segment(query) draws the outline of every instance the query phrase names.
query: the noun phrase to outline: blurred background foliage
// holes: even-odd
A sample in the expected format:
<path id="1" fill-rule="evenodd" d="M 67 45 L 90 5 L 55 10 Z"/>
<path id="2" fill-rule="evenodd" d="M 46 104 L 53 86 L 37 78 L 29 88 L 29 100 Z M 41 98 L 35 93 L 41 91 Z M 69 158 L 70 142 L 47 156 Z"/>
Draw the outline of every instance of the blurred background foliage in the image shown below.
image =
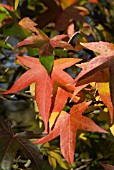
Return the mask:
<path id="1" fill-rule="evenodd" d="M 23 74 L 27 68 L 21 66 L 16 59 L 16 54 L 24 56 L 24 55 L 28 55 L 36 57 L 39 57 L 37 48 L 22 48 L 16 49 L 15 46 L 20 41 L 31 35 L 31 32 L 26 29 L 24 29 L 19 25 L 19 21 L 25 17 L 28 17 L 36 23 L 36 27 L 44 31 L 47 36 L 51 38 L 60 34 L 68 34 L 69 39 L 65 39 L 75 47 L 76 51 L 66 51 L 57 47 L 54 51 L 56 58 L 67 57 L 75 57 L 82 58 L 84 63 L 96 56 L 92 51 L 84 49 L 80 46 L 80 42 L 105 41 L 114 43 L 114 0 L 78 0 L 74 3 L 70 0 L 5 0 L 0 0 L 0 3 L 6 4 L 12 6 L 12 10 L 7 9 L 0 5 L 0 92 L 10 88 L 19 77 L 19 76 Z M 53 169 L 60 170 L 64 169 L 77 170 L 85 169 L 88 170 L 93 170 L 97 169 L 102 170 L 101 163 L 114 164 L 114 138 L 111 132 L 107 135 L 97 133 L 93 133 L 78 131 L 77 138 L 77 143 L 75 155 L 75 161 L 72 166 L 67 163 L 62 156 L 59 146 L 59 138 L 55 139 L 52 141 L 43 145 L 39 145 L 38 147 L 43 155 L 43 170 Z M 17 132 L 21 132 L 27 130 L 33 131 L 40 134 L 43 132 L 44 127 L 41 118 L 38 113 L 33 96 L 34 84 L 31 87 L 24 90 L 13 95 L 0 95 L 0 114 L 9 120 L 14 131 Z M 105 105 L 99 100 L 99 96 L 93 86 L 91 85 L 88 89 L 82 92 L 82 101 L 89 97 L 93 102 L 91 110 L 86 110 L 85 115 L 89 117 L 105 129 L 110 131 L 109 126 L 109 120 L 108 111 Z M 12 166 L 12 169 L 25 169 L 29 170 L 31 169 L 29 160 L 26 160 L 22 153 L 19 152 L 16 157 Z M 73 77 L 74 79 L 80 71 L 78 67 L 73 66 L 65 71 Z M 72 104 L 68 102 L 65 108 L 67 111 Z M 98 103 L 94 103 L 94 98 L 97 102 Z M 96 93 L 96 100 L 94 96 L 94 95 Z"/>

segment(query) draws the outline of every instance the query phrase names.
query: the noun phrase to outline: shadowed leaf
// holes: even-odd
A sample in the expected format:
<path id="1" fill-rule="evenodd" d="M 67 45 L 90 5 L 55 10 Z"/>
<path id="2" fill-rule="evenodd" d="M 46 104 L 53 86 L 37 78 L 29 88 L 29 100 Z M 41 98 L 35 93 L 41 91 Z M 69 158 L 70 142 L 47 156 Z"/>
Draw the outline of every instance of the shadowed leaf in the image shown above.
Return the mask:
<path id="1" fill-rule="evenodd" d="M 0 119 L 0 167 L 4 170 L 11 170 L 11 167 L 13 164 L 14 159 L 16 155 L 17 151 L 18 150 L 22 151 L 26 156 L 29 160 L 30 159 L 32 164 L 33 170 L 41 170 L 42 168 L 42 158 L 38 149 L 38 148 L 33 145 L 28 139 L 36 137 L 36 135 L 34 136 L 32 132 L 30 134 L 25 132 L 26 133 L 22 133 L 14 134 L 11 129 L 10 124 L 7 120 L 6 122 L 1 116 Z"/>

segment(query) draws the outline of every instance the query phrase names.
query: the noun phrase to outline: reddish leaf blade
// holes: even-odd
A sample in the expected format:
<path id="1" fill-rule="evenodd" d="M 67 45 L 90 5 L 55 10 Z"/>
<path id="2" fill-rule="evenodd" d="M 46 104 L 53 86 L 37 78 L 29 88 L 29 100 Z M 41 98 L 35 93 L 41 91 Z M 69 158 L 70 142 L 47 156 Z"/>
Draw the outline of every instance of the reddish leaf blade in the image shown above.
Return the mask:
<path id="1" fill-rule="evenodd" d="M 77 94 L 84 88 L 89 84 L 85 84 L 77 87 L 75 87 L 71 100 L 72 101 Z"/>
<path id="2" fill-rule="evenodd" d="M 0 3 L 0 7 L 1 6 L 13 12 L 14 12 L 14 10 L 12 6 L 5 4 Z"/>
<path id="3" fill-rule="evenodd" d="M 32 59 L 34 58 L 28 57 L 22 58 L 18 56 L 17 58 L 24 64 L 27 66 L 30 64 L 30 66 L 29 67 L 33 68 L 32 69 L 24 73 L 14 84 L 8 91 L 2 93 L 5 94 L 14 93 L 21 90 L 25 88 L 34 82 L 36 82 L 35 93 L 36 100 L 39 110 L 40 113 L 44 122 L 45 126 L 45 130 L 47 131 L 48 126 L 47 128 L 48 121 L 50 114 L 51 101 L 52 89 L 52 85 L 50 77 L 49 77 L 47 72 L 45 68 L 41 65 L 37 59 Z M 34 64 L 35 60 L 37 62 Z"/>
<path id="4" fill-rule="evenodd" d="M 65 38 L 69 36 L 67 35 L 65 35 L 63 34 L 61 35 L 56 36 L 50 40 L 50 43 L 53 48 L 58 47 L 63 48 L 69 50 L 76 50 L 71 46 L 72 45 L 67 42 L 61 40 Z"/>
<path id="5" fill-rule="evenodd" d="M 39 72 L 40 75 L 41 71 L 42 70 L 38 70 L 37 72 L 37 69 L 33 69 L 32 71 L 32 69 L 28 71 L 23 74 L 14 84 L 11 88 L 11 89 L 8 90 L 8 91 L 1 93 L 4 94 L 14 93 L 26 88 L 27 87 L 34 82 L 36 82 L 36 78 Z"/>
<path id="6" fill-rule="evenodd" d="M 71 116 L 62 111 L 63 112 L 60 114 L 64 114 L 62 113 L 66 114 L 65 118 L 64 119 L 64 124 L 60 124 L 63 126 L 61 126 L 60 135 L 60 145 L 62 153 L 65 158 L 68 162 L 70 164 L 72 164 L 74 161 L 74 154 L 76 142 L 76 126 L 75 122 Z"/>
<path id="7" fill-rule="evenodd" d="M 72 95 L 72 94 L 59 87 L 58 88 L 57 93 L 55 98 L 54 103 L 53 109 L 49 120 L 49 126 L 51 130 L 53 126 L 56 121 L 59 114 L 62 110 L 67 102 L 68 97 L 70 97 L 71 99 Z M 75 97 L 73 100 L 76 102 L 78 102 L 79 99 Z"/>
<path id="8" fill-rule="evenodd" d="M 45 125 L 45 132 L 49 131 L 48 130 L 48 122 L 50 115 L 51 100 L 52 92 L 52 84 L 49 76 L 48 75 L 46 70 L 45 69 L 41 71 L 43 72 L 39 75 L 39 77 L 37 81 L 36 80 L 35 94 L 36 100 L 40 114 L 41 115 Z"/>
<path id="9" fill-rule="evenodd" d="M 55 99 L 54 106 L 52 112 L 61 112 L 65 105 L 69 96 L 69 93 L 63 89 L 59 87 L 57 91 L 56 98 Z"/>
<path id="10" fill-rule="evenodd" d="M 74 80 L 73 79 L 73 78 L 64 71 L 64 69 L 69 67 L 75 64 L 75 63 L 80 61 L 80 59 L 68 58 L 60 58 L 62 59 L 55 60 L 53 69 L 51 77 L 52 77 L 52 80 L 57 82 L 67 88 L 71 90 L 74 90 L 75 86 L 74 84 L 70 85 L 67 85 Z"/>
<path id="11" fill-rule="evenodd" d="M 61 126 L 60 125 L 64 123 L 64 118 L 65 118 L 67 114 L 68 113 L 64 112 L 61 114 L 60 115 L 58 118 L 53 130 L 46 136 L 33 142 L 35 144 L 42 143 L 40 144 L 45 143 L 55 138 L 60 135 L 60 130 Z"/>
<path id="12" fill-rule="evenodd" d="M 78 76 L 76 77 L 75 81 L 77 84 L 77 81 L 81 79 L 86 78 L 100 71 L 109 66 L 108 60 L 109 60 L 114 56 L 108 57 L 110 56 L 97 56 L 97 57 L 93 59 L 88 62 L 80 64 L 77 64 L 78 67 L 82 68 L 82 70 Z"/>
<path id="13" fill-rule="evenodd" d="M 108 133 L 107 132 L 98 126 L 91 120 L 88 118 L 84 116 L 82 116 L 82 114 L 89 105 L 92 102 L 85 103 L 87 102 L 83 102 L 83 103 L 78 104 L 72 107 L 70 113 L 71 114 L 69 114 L 64 111 L 61 112 L 60 115 L 57 120 L 53 130 L 45 137 L 42 138 L 35 141 L 34 144 L 40 143 L 44 143 L 49 141 L 53 139 L 59 135 L 60 135 L 60 144 L 62 153 L 66 160 L 71 164 L 73 163 L 74 157 L 75 145 L 76 137 L 76 133 L 78 129 L 86 130 L 91 131 L 95 131 L 104 133 Z"/>
<path id="14" fill-rule="evenodd" d="M 39 67 L 37 66 L 42 64 L 40 63 L 38 58 L 35 58 L 27 56 L 21 57 L 22 56 L 17 56 L 18 60 L 24 65 L 29 68 L 36 68 L 34 67 L 38 68 Z"/>
<path id="15" fill-rule="evenodd" d="M 84 46 L 84 47 L 89 49 L 95 52 L 97 52 L 101 55 L 106 55 L 110 56 L 114 55 L 114 44 L 107 42 L 99 41 L 101 42 L 94 42 L 86 43 L 82 43 L 80 44 Z"/>
<path id="16" fill-rule="evenodd" d="M 76 82 L 81 78 L 86 77 L 84 76 L 88 77 L 97 72 L 100 71 L 105 68 L 109 66 L 109 62 L 110 60 L 114 55 L 114 45 L 110 43 L 104 42 L 93 42 L 91 43 L 82 43 L 83 46 L 87 48 L 96 52 L 100 53 L 100 55 L 98 55 L 98 56 L 94 58 L 90 61 L 86 63 L 79 64 L 76 66 L 78 66 L 83 69 L 82 70 L 80 74 L 76 77 L 75 82 Z"/>
<path id="17" fill-rule="evenodd" d="M 72 117 L 74 118 L 76 123 L 74 124 L 76 124 L 76 128 L 82 130 L 84 130 L 93 132 L 97 131 L 95 132 L 107 133 L 107 131 L 105 131 L 105 130 L 101 128 L 97 125 L 90 119 L 82 115 L 82 114 L 89 105 L 91 102 L 84 102 L 82 103 L 81 103 L 77 105 L 75 105 L 71 108 L 70 113 L 71 117 Z"/>
<path id="18" fill-rule="evenodd" d="M 84 76 L 78 80 L 77 84 L 75 85 L 80 86 L 86 84 L 88 84 L 92 82 L 109 82 L 110 80 L 109 74 L 107 75 L 106 73 L 105 80 L 102 79 L 102 72 L 107 69 L 108 71 L 108 68 L 106 68 L 102 70 L 97 72 L 98 73 L 93 74 L 89 76 Z"/>
<path id="19" fill-rule="evenodd" d="M 107 164 L 101 164 L 104 169 L 107 170 L 114 170 L 114 166 Z"/>
<path id="20" fill-rule="evenodd" d="M 37 35 L 36 37 L 36 35 L 32 36 L 29 37 L 20 42 L 16 45 L 16 49 L 17 48 L 21 46 L 27 46 L 35 48 L 39 48 L 43 45 L 48 41 L 48 38 L 45 36 L 41 34 Z"/>

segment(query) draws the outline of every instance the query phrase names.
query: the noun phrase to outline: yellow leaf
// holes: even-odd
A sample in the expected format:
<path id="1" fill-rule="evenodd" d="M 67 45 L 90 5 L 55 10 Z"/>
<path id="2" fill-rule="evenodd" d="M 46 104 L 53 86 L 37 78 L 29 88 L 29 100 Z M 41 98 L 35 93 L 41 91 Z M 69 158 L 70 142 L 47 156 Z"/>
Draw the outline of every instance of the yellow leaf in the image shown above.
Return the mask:
<path id="1" fill-rule="evenodd" d="M 55 164 L 56 160 L 60 166 L 64 169 L 68 169 L 64 161 L 63 160 L 61 155 L 60 154 L 53 151 L 48 151 L 48 154 L 50 158 L 49 157 L 49 161 L 51 161 L 50 166 L 51 164 L 54 170 L 56 167 L 56 162 Z"/>
<path id="2" fill-rule="evenodd" d="M 63 9 L 64 9 L 73 4 L 76 0 L 56 0 L 61 6 Z"/>
<path id="3" fill-rule="evenodd" d="M 113 136 L 114 136 L 114 123 L 110 128 L 110 130 Z"/>
<path id="4" fill-rule="evenodd" d="M 56 169 L 56 159 L 54 157 L 50 156 L 48 156 L 48 160 L 50 164 L 53 168 L 54 169 Z"/>
<path id="5" fill-rule="evenodd" d="M 20 0 L 15 0 L 14 9 L 16 10 L 19 4 Z"/>
<path id="6" fill-rule="evenodd" d="M 60 112 L 53 112 L 50 117 L 49 122 L 49 128 L 51 129 L 53 126 L 55 122 L 57 117 L 58 117 L 59 113 Z"/>

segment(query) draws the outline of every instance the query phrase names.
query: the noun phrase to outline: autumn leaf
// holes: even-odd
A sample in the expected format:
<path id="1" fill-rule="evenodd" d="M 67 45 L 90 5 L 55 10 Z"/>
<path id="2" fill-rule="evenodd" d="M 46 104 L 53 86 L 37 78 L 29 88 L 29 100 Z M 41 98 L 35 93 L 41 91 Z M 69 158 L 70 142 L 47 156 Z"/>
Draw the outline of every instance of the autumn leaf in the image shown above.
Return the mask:
<path id="1" fill-rule="evenodd" d="M 25 132 L 14 134 L 11 128 L 11 126 L 9 122 L 4 120 L 3 117 L 0 117 L 0 166 L 2 169 L 3 170 L 10 170 L 17 152 L 17 150 L 19 150 L 23 152 L 26 156 L 27 158 L 31 160 L 31 163 L 33 170 L 41 170 L 42 168 L 42 158 L 39 151 L 37 147 L 36 147 L 31 143 L 29 139 L 34 138 L 36 138 L 36 134 L 35 136 L 32 132 Z"/>
<path id="2" fill-rule="evenodd" d="M 45 125 L 45 129 L 47 132 L 47 127 L 48 121 L 50 114 L 51 99 L 52 91 L 52 85 L 51 80 L 46 70 L 41 64 L 37 58 L 27 57 L 23 57 L 17 56 L 18 60 L 23 64 L 31 69 L 24 73 L 14 84 L 9 90 L 3 93 L 4 94 L 14 93 L 21 90 L 25 88 L 34 82 L 36 82 L 35 91 L 35 95 L 36 101 L 40 114 L 41 115 Z"/>
<path id="3" fill-rule="evenodd" d="M 100 42 L 83 43 L 80 44 L 84 46 L 84 47 L 94 51 L 94 52 L 101 53 L 98 56 L 92 59 L 88 62 L 79 64 L 76 65 L 81 68 L 82 68 L 82 70 L 78 76 L 77 76 L 75 80 L 76 84 L 80 79 L 82 79 L 86 78 L 102 70 L 107 67 L 109 67 L 110 61 L 113 58 L 114 54 L 114 44 L 106 42 L 104 42 L 100 41 Z"/>
<path id="4" fill-rule="evenodd" d="M 76 140 L 76 133 L 78 129 L 82 130 L 91 131 L 93 132 L 94 131 L 105 133 L 108 133 L 93 122 L 93 121 L 88 118 L 84 116 L 82 116 L 82 114 L 85 110 L 90 104 L 91 102 L 84 102 L 73 106 L 70 111 L 70 114 L 66 113 L 68 112 L 62 111 L 60 114 L 53 129 L 47 136 L 37 140 L 34 142 L 33 142 L 34 144 L 43 143 L 47 142 L 55 138 L 60 135 L 60 143 L 61 151 L 63 155 L 68 162 L 68 163 L 72 164 L 74 160 L 74 156 Z"/>
<path id="5" fill-rule="evenodd" d="M 114 166 L 113 165 L 105 164 L 101 164 L 104 169 L 107 170 L 114 170 Z"/>
<path id="6" fill-rule="evenodd" d="M 114 107 L 114 103 L 113 84 L 113 66 L 114 48 L 114 44 L 106 42 L 94 42 L 90 43 L 82 43 L 83 46 L 92 50 L 95 52 L 99 53 L 98 56 L 88 62 L 80 64 L 78 64 L 76 65 L 82 68 L 82 69 L 81 73 L 76 77 L 75 81 L 77 86 L 92 82 L 97 82 L 98 86 L 99 93 L 101 98 L 104 103 L 108 107 L 110 114 L 111 124 L 113 121 L 113 109 L 112 104 Z M 107 90 L 102 90 L 106 88 L 105 87 L 103 88 L 106 84 L 106 82 L 110 84 L 108 85 L 107 83 Z M 109 68 L 109 71 L 106 71 L 106 68 Z"/>
<path id="7" fill-rule="evenodd" d="M 32 33 L 34 33 L 38 34 L 39 32 L 37 28 L 34 27 L 37 26 L 37 23 L 36 23 L 29 18 L 30 17 L 26 17 L 24 18 L 20 21 L 19 22 L 18 24 L 24 28 L 25 29 L 26 29 Z"/>
<path id="8" fill-rule="evenodd" d="M 52 111 L 49 121 L 49 128 L 51 129 L 53 126 L 56 120 L 59 115 L 59 114 L 63 109 L 65 105 L 67 102 L 68 98 L 72 98 L 72 93 L 70 93 L 67 91 L 59 87 L 58 87 L 56 96 L 54 101 L 54 105 Z M 79 99 L 80 98 L 75 96 L 73 99 L 74 102 L 78 102 Z"/>
<path id="9" fill-rule="evenodd" d="M 81 59 L 73 58 L 60 58 L 62 59 L 58 59 L 54 61 L 54 66 L 53 68 L 51 77 L 53 82 L 55 81 L 61 85 L 65 87 L 63 88 L 65 88 L 69 89 L 73 91 L 75 87 L 75 85 L 73 84 L 69 85 L 71 84 L 68 83 L 73 81 L 73 79 L 69 74 L 64 71 L 64 69 L 65 69 L 71 66 L 80 61 L 81 61 Z"/>
<path id="10" fill-rule="evenodd" d="M 52 55 L 53 51 L 53 49 L 57 47 L 62 48 L 64 48 L 68 50 L 74 50 L 74 48 L 67 42 L 61 40 L 67 37 L 67 35 L 58 35 L 54 37 L 51 39 L 48 38 L 47 35 L 42 32 L 39 31 L 38 35 L 34 35 L 29 37 L 18 43 L 16 47 L 19 48 L 17 47 L 23 46 L 37 48 L 39 48 L 39 55 L 44 55 L 44 56 L 48 55 L 46 56 Z"/>
<path id="11" fill-rule="evenodd" d="M 0 7 L 1 6 L 13 12 L 14 10 L 12 6 L 5 4 L 0 3 Z"/>
<path id="12" fill-rule="evenodd" d="M 78 89 L 83 88 L 85 87 L 92 82 L 96 82 L 96 87 L 98 90 L 98 92 L 102 101 L 107 107 L 109 110 L 111 124 L 113 121 L 113 115 L 114 113 L 113 106 L 112 104 L 110 91 L 109 84 L 110 79 L 109 70 L 110 69 L 106 68 L 105 69 L 98 72 L 84 79 L 80 79 L 78 83 L 77 81 L 77 86 L 76 86 L 72 97 L 73 99 L 73 96 L 77 95 Z M 86 84 L 87 82 L 88 84 Z"/>
<path id="13" fill-rule="evenodd" d="M 62 31 L 66 30 L 71 20 L 73 20 L 77 22 L 77 21 L 86 22 L 85 17 L 80 14 L 80 10 L 75 8 L 75 7 L 76 6 L 72 5 L 66 8 L 66 9 L 62 11 L 56 20 L 55 27 L 58 31 Z"/>
<path id="14" fill-rule="evenodd" d="M 105 69 L 100 72 L 99 72 L 98 76 L 101 82 L 97 82 L 96 85 L 97 90 L 98 88 L 98 92 L 100 96 L 100 97 L 103 102 L 107 107 L 109 110 L 110 117 L 111 123 L 113 123 L 114 111 L 113 106 L 111 101 L 111 97 L 109 83 L 107 80 L 109 79 L 109 72 L 108 68 L 106 69 Z"/>

